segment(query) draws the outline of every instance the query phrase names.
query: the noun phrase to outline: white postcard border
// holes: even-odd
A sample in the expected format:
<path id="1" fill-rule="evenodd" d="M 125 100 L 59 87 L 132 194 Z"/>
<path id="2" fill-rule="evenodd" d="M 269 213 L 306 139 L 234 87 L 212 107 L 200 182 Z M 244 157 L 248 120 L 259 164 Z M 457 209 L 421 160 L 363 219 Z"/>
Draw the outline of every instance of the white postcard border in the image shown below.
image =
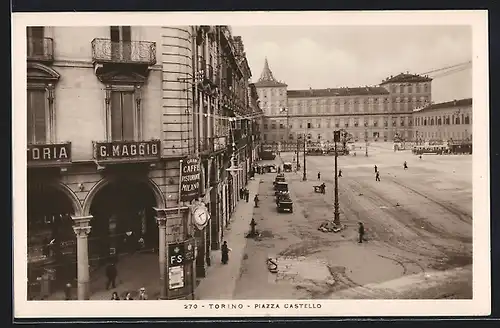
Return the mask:
<path id="1" fill-rule="evenodd" d="M 490 254 L 489 137 L 488 33 L 487 10 L 479 11 L 442 11 L 316 12 L 247 12 L 151 13 L 128 12 L 120 13 L 15 13 L 12 20 L 13 60 L 13 200 L 14 218 L 13 222 L 14 284 L 14 316 L 18 318 L 105 317 L 219 317 L 316 316 L 320 317 L 341 316 L 442 316 L 487 315 L 491 310 L 490 291 L 491 285 Z M 473 191 L 473 230 L 473 300 L 282 300 L 240 301 L 236 300 L 218 301 L 159 301 L 137 302 L 89 301 L 27 301 L 26 280 L 27 265 L 26 224 L 26 118 L 26 59 L 25 27 L 29 25 L 64 26 L 156 25 L 256 25 L 263 25 L 434 25 L 471 25 L 473 34 L 473 125 Z M 287 309 L 284 304 L 308 304 L 311 308 Z M 229 305 L 237 309 L 211 309 L 209 304 Z M 255 308 L 255 304 L 270 304 L 260 308 Z M 280 304 L 280 308 L 271 308 L 272 304 Z"/>

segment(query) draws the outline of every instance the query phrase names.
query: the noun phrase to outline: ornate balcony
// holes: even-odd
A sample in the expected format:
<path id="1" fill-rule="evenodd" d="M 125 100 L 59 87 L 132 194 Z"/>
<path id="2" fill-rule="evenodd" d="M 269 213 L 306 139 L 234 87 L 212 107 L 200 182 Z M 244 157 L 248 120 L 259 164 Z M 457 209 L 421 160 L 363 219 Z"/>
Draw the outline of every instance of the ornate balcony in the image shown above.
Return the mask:
<path id="1" fill-rule="evenodd" d="M 97 38 L 92 41 L 92 58 L 93 62 L 103 64 L 107 63 L 118 64 L 126 64 L 145 65 L 150 66 L 156 64 L 156 42 L 140 41 L 126 41 L 116 42 L 106 39 Z"/>
<path id="2" fill-rule="evenodd" d="M 53 39 L 44 37 L 45 38 L 38 38 L 28 37 L 27 42 L 27 61 L 37 61 L 45 63 L 51 63 L 54 61 L 53 48 Z"/>

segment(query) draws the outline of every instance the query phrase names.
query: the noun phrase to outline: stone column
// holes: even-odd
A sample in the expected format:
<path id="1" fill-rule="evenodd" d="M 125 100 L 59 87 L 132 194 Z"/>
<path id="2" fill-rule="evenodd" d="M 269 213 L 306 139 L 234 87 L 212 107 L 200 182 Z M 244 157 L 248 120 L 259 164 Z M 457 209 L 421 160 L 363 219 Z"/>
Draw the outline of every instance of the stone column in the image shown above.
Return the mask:
<path id="1" fill-rule="evenodd" d="M 88 244 L 88 235 L 91 231 L 90 221 L 92 218 L 92 216 L 88 216 L 84 217 L 72 217 L 74 223 L 73 228 L 76 235 L 77 241 L 77 280 L 78 300 L 89 300 L 89 267 Z"/>
<path id="2" fill-rule="evenodd" d="M 156 221 L 158 225 L 159 229 L 159 256 L 160 290 L 160 299 L 167 299 L 168 295 L 167 291 L 168 289 L 168 282 L 166 278 L 166 273 L 167 275 L 166 268 L 166 224 L 167 218 L 163 215 L 156 217 Z"/>

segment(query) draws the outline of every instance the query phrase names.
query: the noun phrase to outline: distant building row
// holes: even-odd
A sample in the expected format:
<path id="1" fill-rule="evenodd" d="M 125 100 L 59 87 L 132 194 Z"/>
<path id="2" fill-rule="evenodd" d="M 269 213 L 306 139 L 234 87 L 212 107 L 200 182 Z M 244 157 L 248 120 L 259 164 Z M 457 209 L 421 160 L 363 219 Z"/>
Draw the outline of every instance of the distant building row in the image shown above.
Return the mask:
<path id="1" fill-rule="evenodd" d="M 260 101 L 260 105 L 265 114 L 262 124 L 263 143 L 294 143 L 297 138 L 304 134 L 312 141 L 333 141 L 333 130 L 344 129 L 351 133 L 355 140 L 391 141 L 396 135 L 411 141 L 416 138 L 450 137 L 466 139 L 471 132 L 472 116 L 472 103 L 471 99 L 451 102 L 444 104 L 431 104 L 432 79 L 427 76 L 404 73 L 384 79 L 380 86 L 372 87 L 296 90 L 287 90 L 287 85 L 275 79 L 266 59 L 263 71 L 259 80 L 255 83 Z M 434 109 L 449 109 L 450 113 L 460 113 L 460 121 L 450 119 L 451 125 L 461 127 L 448 128 L 435 124 L 423 124 L 421 117 L 439 116 L 441 112 L 433 112 Z M 417 131 L 419 126 L 425 126 L 418 136 Z M 420 110 L 425 110 L 420 115 Z"/>

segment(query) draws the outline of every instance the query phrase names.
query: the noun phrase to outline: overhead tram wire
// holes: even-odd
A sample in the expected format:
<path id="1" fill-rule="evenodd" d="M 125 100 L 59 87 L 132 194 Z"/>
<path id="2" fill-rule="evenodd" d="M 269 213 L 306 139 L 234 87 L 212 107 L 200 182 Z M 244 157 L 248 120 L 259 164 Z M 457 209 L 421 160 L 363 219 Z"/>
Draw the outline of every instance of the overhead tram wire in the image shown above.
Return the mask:
<path id="1" fill-rule="evenodd" d="M 419 75 L 427 75 L 432 73 L 439 72 L 446 70 L 463 66 L 470 66 L 468 65 L 472 64 L 472 60 L 469 60 L 469 61 L 457 64 L 444 67 L 436 69 L 418 74 Z"/>

